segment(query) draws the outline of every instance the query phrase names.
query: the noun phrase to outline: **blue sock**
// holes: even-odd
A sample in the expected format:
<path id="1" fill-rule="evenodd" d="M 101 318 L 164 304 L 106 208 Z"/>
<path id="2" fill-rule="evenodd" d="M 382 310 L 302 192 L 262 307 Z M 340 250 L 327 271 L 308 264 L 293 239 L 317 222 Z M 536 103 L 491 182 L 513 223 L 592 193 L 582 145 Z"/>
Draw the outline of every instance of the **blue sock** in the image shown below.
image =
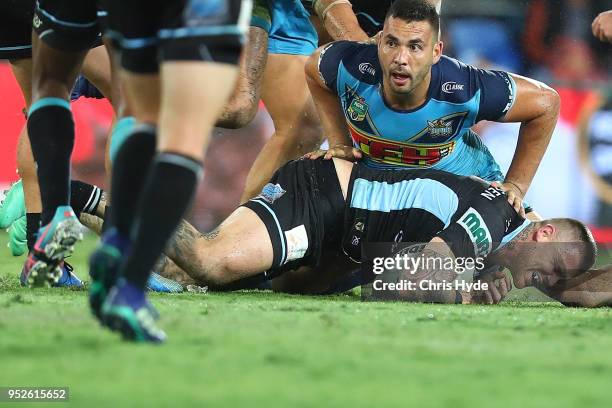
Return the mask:
<path id="1" fill-rule="evenodd" d="M 117 288 L 121 296 L 125 298 L 130 304 L 137 309 L 146 305 L 146 300 L 145 293 L 144 289 L 132 284 L 124 279 L 120 279 L 117 285 Z"/>
<path id="2" fill-rule="evenodd" d="M 130 134 L 136 123 L 135 117 L 130 116 L 126 116 L 117 121 L 112 131 L 110 145 L 110 156 L 111 162 L 114 162 L 118 152 L 120 148 L 125 142 Z"/>
<path id="3" fill-rule="evenodd" d="M 105 232 L 102 238 L 102 243 L 109 245 L 116 247 L 124 256 L 127 253 L 131 245 L 131 243 L 128 237 L 124 236 L 118 232 L 116 228 L 112 228 Z"/>

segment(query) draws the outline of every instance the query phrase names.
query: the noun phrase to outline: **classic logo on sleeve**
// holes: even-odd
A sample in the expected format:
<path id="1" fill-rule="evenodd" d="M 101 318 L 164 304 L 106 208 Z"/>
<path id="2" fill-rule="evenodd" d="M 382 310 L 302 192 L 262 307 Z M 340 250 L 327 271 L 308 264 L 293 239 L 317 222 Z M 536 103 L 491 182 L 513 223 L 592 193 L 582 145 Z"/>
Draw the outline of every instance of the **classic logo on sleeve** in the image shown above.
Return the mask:
<path id="1" fill-rule="evenodd" d="M 465 86 L 466 85 L 457 83 L 458 82 L 450 81 L 452 82 L 447 82 L 442 85 L 442 91 L 449 94 L 453 93 L 456 91 L 464 91 Z"/>
<path id="2" fill-rule="evenodd" d="M 475 253 L 476 257 L 482 257 L 486 256 L 491 252 L 492 246 L 492 240 L 490 232 L 487 227 L 487 226 L 480 213 L 473 208 L 471 206 L 462 216 L 458 222 L 458 224 L 464 228 L 474 245 Z"/>

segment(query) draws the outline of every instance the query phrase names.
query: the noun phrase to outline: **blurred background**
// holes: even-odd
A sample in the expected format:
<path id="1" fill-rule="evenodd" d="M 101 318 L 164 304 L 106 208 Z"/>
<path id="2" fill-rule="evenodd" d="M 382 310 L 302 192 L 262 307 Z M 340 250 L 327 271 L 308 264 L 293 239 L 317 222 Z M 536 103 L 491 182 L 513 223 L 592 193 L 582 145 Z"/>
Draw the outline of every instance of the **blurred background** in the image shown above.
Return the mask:
<path id="1" fill-rule="evenodd" d="M 445 54 L 458 58 L 467 63 L 486 68 L 502 69 L 539 79 L 554 87 L 562 97 L 561 116 L 548 150 L 526 198 L 535 209 L 545 217 L 566 216 L 577 218 L 593 226 L 598 242 L 612 243 L 612 46 L 598 41 L 591 33 L 591 23 L 600 12 L 612 9 L 612 0 L 444 0 L 442 14 Z M 266 140 L 273 132 L 273 126 L 264 105 L 255 119 L 247 128 L 235 131 L 216 129 L 205 162 L 205 176 L 189 218 L 201 231 L 211 230 L 237 206 L 249 168 Z M 103 152 L 112 118 L 111 108 L 106 101 L 82 99 L 73 104 L 77 131 L 77 140 L 73 161 L 73 177 L 107 187 L 103 166 Z M 2 136 L 0 140 L 0 187 L 5 187 L 17 179 L 15 160 L 17 136 L 24 123 L 22 97 L 8 65 L 0 61 L 0 117 L 2 121 Z M 518 136 L 518 125 L 481 122 L 475 127 L 505 172 L 509 166 Z"/>

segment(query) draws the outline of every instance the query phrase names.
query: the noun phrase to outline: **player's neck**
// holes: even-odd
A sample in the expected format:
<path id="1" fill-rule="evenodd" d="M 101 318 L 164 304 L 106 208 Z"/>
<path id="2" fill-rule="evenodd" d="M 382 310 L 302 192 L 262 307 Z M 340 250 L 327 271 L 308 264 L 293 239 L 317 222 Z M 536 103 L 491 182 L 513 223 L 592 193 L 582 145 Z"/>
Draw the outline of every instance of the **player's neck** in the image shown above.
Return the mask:
<path id="1" fill-rule="evenodd" d="M 420 84 L 409 93 L 403 94 L 392 92 L 387 81 L 383 81 L 383 96 L 390 107 L 399 110 L 412 110 L 421 106 L 426 102 L 431 81 L 431 70 Z"/>

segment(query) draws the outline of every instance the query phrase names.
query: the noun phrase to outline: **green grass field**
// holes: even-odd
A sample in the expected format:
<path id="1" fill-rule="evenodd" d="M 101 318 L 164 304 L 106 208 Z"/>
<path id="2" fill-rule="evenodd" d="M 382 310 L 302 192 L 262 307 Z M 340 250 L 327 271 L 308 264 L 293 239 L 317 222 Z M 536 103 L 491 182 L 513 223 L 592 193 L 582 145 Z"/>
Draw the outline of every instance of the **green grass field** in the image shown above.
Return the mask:
<path id="1" fill-rule="evenodd" d="M 397 406 L 430 407 L 603 407 L 611 404 L 612 354 L 612 310 L 567 309 L 556 303 L 508 302 L 498 306 L 435 305 L 361 302 L 359 297 L 342 295 L 322 298 L 280 295 L 263 292 L 208 294 L 152 295 L 152 301 L 162 314 L 160 324 L 170 336 L 165 346 L 125 344 L 115 335 L 99 327 L 86 308 L 86 292 L 58 289 L 30 290 L 19 288 L 17 276 L 24 258 L 12 258 L 5 249 L 6 235 L 0 235 L 0 386 L 70 386 L 70 404 L 77 406 L 238 406 L 303 407 L 326 406 L 349 407 Z M 80 277 L 86 277 L 85 259 L 95 243 L 91 237 L 79 246 L 72 260 Z"/>

